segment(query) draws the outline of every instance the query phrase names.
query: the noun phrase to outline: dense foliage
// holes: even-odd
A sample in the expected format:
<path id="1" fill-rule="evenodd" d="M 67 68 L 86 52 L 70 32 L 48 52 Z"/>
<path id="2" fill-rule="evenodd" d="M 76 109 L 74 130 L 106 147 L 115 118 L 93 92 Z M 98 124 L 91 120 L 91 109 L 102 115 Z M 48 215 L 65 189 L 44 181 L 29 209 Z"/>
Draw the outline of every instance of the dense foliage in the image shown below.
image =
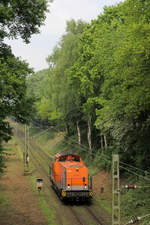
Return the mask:
<path id="1" fill-rule="evenodd" d="M 66 128 L 68 135 L 77 135 L 79 145 L 87 143 L 90 150 L 99 149 L 109 156 L 114 152 L 119 152 L 122 160 L 142 168 L 146 170 L 149 169 L 150 155 L 149 141 L 150 139 L 150 92 L 149 88 L 150 84 L 150 32 L 150 16 L 149 12 L 150 8 L 150 0 L 127 0 L 115 6 L 109 7 L 105 7 L 104 11 L 98 18 L 87 25 L 80 21 L 70 21 L 67 25 L 66 33 L 47 60 L 49 64 L 49 70 L 40 72 L 40 80 L 35 89 L 30 88 L 34 93 L 37 99 L 36 106 L 37 114 L 41 120 L 47 120 L 49 123 L 58 124 Z M 39 77 L 39 73 L 33 78 L 38 81 Z M 28 82 L 32 81 L 32 76 Z"/>
<path id="2" fill-rule="evenodd" d="M 14 39 L 20 36 L 27 44 L 31 35 L 39 32 L 39 27 L 42 25 L 45 18 L 45 14 L 47 10 L 48 0 L 34 0 L 28 1 L 24 0 L 20 1 L 14 0 L 1 0 L 0 5 L 0 172 L 2 172 L 4 164 L 3 159 L 3 154 L 2 141 L 8 141 L 12 133 L 9 123 L 5 120 L 12 115 L 17 121 L 24 123 L 28 121 L 31 115 L 32 111 L 32 101 L 31 97 L 27 97 L 26 92 L 26 77 L 33 72 L 32 71 L 26 62 L 20 59 L 15 57 L 12 52 L 10 47 L 5 42 L 5 38 L 10 38 Z"/>

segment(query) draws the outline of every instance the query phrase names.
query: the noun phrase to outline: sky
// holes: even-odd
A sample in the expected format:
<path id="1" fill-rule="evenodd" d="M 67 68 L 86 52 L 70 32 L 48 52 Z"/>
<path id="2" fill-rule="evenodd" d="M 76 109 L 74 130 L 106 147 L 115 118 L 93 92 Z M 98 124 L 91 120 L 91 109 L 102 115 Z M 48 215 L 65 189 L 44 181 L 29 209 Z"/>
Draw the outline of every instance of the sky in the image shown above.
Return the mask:
<path id="1" fill-rule="evenodd" d="M 66 25 L 66 21 L 73 19 L 77 20 L 80 19 L 89 23 L 92 19 L 96 19 L 99 14 L 103 12 L 103 8 L 106 4 L 108 6 L 117 4 L 120 0 L 54 0 L 54 2 L 50 4 L 50 12 L 46 14 L 48 15 L 45 21 L 45 25 L 40 28 L 40 34 L 33 35 L 31 39 L 29 44 L 25 44 L 21 39 L 15 40 L 7 40 L 6 42 L 10 45 L 15 56 L 19 57 L 23 60 L 27 61 L 30 67 L 36 72 L 40 70 L 48 68 L 48 65 L 45 59 L 52 53 L 53 49 L 58 43 L 62 36 L 65 32 Z"/>

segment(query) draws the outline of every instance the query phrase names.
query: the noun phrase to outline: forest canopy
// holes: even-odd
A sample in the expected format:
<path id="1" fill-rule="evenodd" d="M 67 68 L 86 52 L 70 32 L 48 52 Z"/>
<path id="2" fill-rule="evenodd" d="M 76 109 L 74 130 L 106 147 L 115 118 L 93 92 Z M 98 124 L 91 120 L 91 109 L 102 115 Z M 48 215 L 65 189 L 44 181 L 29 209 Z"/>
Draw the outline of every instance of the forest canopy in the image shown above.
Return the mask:
<path id="1" fill-rule="evenodd" d="M 30 93 L 32 92 L 36 98 L 36 107 L 38 120 L 57 125 L 67 130 L 67 136 L 76 135 L 79 145 L 86 144 L 93 153 L 98 151 L 103 152 L 109 156 L 113 153 L 119 153 L 122 160 L 145 169 L 149 169 L 150 155 L 149 141 L 150 139 L 150 43 L 150 13 L 150 0 L 127 0 L 118 4 L 117 6 L 105 7 L 103 13 L 96 19 L 87 24 L 82 21 L 76 21 L 72 20 L 67 23 L 66 33 L 58 44 L 54 49 L 53 53 L 46 58 L 49 65 L 49 69 L 45 71 L 41 71 L 28 79 Z M 36 84 L 33 89 L 30 84 L 33 80 Z"/>

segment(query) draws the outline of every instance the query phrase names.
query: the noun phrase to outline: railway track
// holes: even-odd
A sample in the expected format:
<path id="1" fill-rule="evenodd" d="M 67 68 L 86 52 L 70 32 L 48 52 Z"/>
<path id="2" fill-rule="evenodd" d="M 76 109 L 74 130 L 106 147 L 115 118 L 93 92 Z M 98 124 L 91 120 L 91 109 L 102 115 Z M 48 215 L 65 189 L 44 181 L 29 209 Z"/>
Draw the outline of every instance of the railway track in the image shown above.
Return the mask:
<path id="1" fill-rule="evenodd" d="M 43 169 L 39 171 L 38 172 L 39 177 L 42 177 L 44 180 L 44 185 L 46 189 L 45 191 L 43 189 L 42 192 L 44 191 L 45 193 L 43 196 L 43 197 L 47 204 L 48 205 L 50 206 L 52 203 L 51 196 L 47 196 L 47 192 L 46 191 L 48 191 L 50 188 L 49 178 L 46 174 L 47 171 L 44 169 Z M 63 225 L 63 221 L 61 220 L 61 216 L 60 216 L 58 211 L 54 204 L 53 203 L 53 207 L 56 212 L 57 216 L 58 216 L 57 219 L 60 225 Z M 41 166 L 41 164 L 39 160 L 37 162 L 37 158 L 35 161 L 35 158 L 33 158 L 32 159 L 32 163 L 33 163 L 35 167 L 40 166 Z M 32 155 L 33 157 L 36 155 L 33 155 L 33 152 L 31 153 L 31 150 L 30 152 Z"/>
<path id="2" fill-rule="evenodd" d="M 30 139 L 29 142 L 29 148 L 30 158 L 32 165 L 36 170 L 36 176 L 41 177 L 44 179 L 44 183 L 45 191 L 44 196 L 43 194 L 44 199 L 49 206 L 53 205 L 53 209 L 54 209 L 57 215 L 58 224 L 60 225 L 64 225 L 68 224 L 69 225 L 73 223 L 71 222 L 70 224 L 64 222 L 62 218 L 62 214 L 68 216 L 68 221 L 70 217 L 70 222 L 73 218 L 74 221 L 73 224 L 76 225 L 109 225 L 99 216 L 97 216 L 90 206 L 80 205 L 81 206 L 64 205 L 57 196 L 53 189 L 50 187 L 50 183 L 48 173 L 48 165 L 52 159 L 49 155 L 48 155 L 36 144 L 34 140 Z M 17 135 L 23 148 L 24 145 L 24 132 L 19 130 L 17 133 Z M 81 213 L 82 209 L 84 212 L 84 214 Z M 60 212 L 60 208 L 61 210 L 61 215 Z M 85 219 L 85 215 L 86 213 L 86 217 Z"/>
<path id="3" fill-rule="evenodd" d="M 70 206 L 67 206 L 67 207 L 71 212 L 71 213 L 74 217 L 77 222 L 77 224 L 82 225 L 88 225 L 88 224 L 83 222 L 76 211 Z M 45 169 L 42 169 L 43 173 L 41 171 L 40 174 L 41 175 L 43 176 L 45 181 L 44 184 L 46 184 L 46 186 L 49 190 L 50 188 L 49 178 L 50 177 L 46 176 L 46 172 L 47 173 Z M 41 154 L 43 154 L 43 151 L 39 148 L 38 147 L 38 152 Z M 46 157 L 46 159 L 50 159 L 49 158 L 46 154 L 44 154 Z M 63 223 L 61 220 L 59 224 L 62 225 L 63 225 Z M 61 200 L 59 199 L 58 199 L 59 201 Z M 55 210 L 57 210 L 56 208 Z M 30 152 L 31 154 L 31 151 Z M 33 155 L 33 152 L 32 153 Z M 39 163 L 38 164 L 39 166 Z M 47 199 L 46 200 L 47 202 Z M 60 217 L 59 218 L 60 220 Z"/>
<path id="4" fill-rule="evenodd" d="M 72 210 L 74 209 L 70 206 L 69 208 L 71 212 L 74 216 L 78 222 L 79 224 L 80 225 L 85 225 L 85 223 L 83 223 L 78 215 L 75 210 Z"/>
<path id="5" fill-rule="evenodd" d="M 77 213 L 71 206 L 67 206 L 67 210 L 68 208 L 71 212 L 71 213 L 74 217 L 74 219 L 78 222 L 75 224 L 84 225 L 88 225 L 87 223 L 83 223 L 81 219 Z M 42 175 L 42 176 L 44 179 L 44 183 L 49 191 L 50 188 L 50 186 L 49 177 L 45 174 L 47 174 L 47 171 L 45 169 L 41 169 L 43 170 L 38 174 Z M 59 216 L 59 221 L 60 219 L 59 224 L 62 225 L 63 225 L 63 223 L 61 219 L 60 220 L 61 216 Z M 40 154 L 44 152 L 39 148 L 39 152 Z M 48 201 L 48 199 L 46 199 L 46 203 L 47 202 L 51 204 L 51 201 Z M 38 167 L 40 164 L 39 159 L 38 161 Z M 60 205 L 60 199 L 58 199 L 59 203 Z M 45 157 L 48 159 L 49 159 L 49 157 Z M 56 207 L 55 210 L 57 211 Z M 33 155 L 31 156 L 35 157 Z M 31 153 L 31 151 L 29 152 Z M 32 153 L 33 154 L 33 151 Z M 58 216 L 58 213 L 57 214 Z"/>
<path id="6" fill-rule="evenodd" d="M 42 177 L 44 180 L 44 186 L 46 186 L 46 189 L 48 190 L 52 189 L 50 188 L 49 176 L 47 176 L 48 172 L 43 166 L 41 167 L 41 164 L 43 160 L 47 161 L 51 158 L 46 154 L 44 154 L 42 153 L 46 153 L 38 147 L 39 148 L 37 148 L 36 144 L 31 141 L 30 144 L 31 144 L 29 150 L 30 148 L 30 156 L 32 163 L 35 167 L 35 168 L 39 168 L 41 169 L 38 169 L 38 176 Z M 77 223 L 74 224 L 84 225 L 88 225 L 84 223 L 80 220 L 80 219 L 76 212 L 69 206 L 67 206 L 67 207 L 73 216 Z M 53 203 L 53 208 L 54 206 L 56 213 L 57 211 L 57 217 L 59 220 L 59 225 L 65 225 L 61 219 L 61 215 L 59 215 L 57 208 L 56 208 Z M 52 196 L 49 196 L 49 198 L 45 197 L 44 198 L 47 204 L 50 205 L 52 204 L 52 201 L 47 199 L 51 199 Z M 22 140 L 23 143 L 23 137 L 22 132 L 19 136 Z M 39 150 L 35 151 L 33 151 L 33 147 L 37 149 Z M 54 192 L 55 198 L 58 196 Z M 62 202 L 58 198 L 59 204 Z M 46 158 L 43 158 L 43 154 L 45 157 Z M 38 156 L 37 158 L 37 153 L 38 151 Z M 40 154 L 40 158 L 39 160 L 39 156 Z M 54 190 L 50 190 L 52 191 Z M 48 163 L 47 164 L 48 166 Z"/>
<path id="7" fill-rule="evenodd" d="M 105 223 L 101 217 L 100 220 L 97 216 L 89 206 L 84 206 L 83 204 L 83 208 L 84 208 L 88 211 L 88 215 L 89 213 L 97 223 L 97 225 L 106 225 L 106 221 Z M 70 206 L 68 206 L 68 207 L 78 222 L 79 224 L 84 225 L 86 224 L 84 223 L 83 223 L 78 215 L 78 213 L 74 210 L 76 209 L 74 209 Z M 39 153 L 44 155 L 46 158 L 46 159 L 51 160 L 51 158 L 42 150 L 41 150 L 39 146 L 38 146 L 34 143 L 35 144 L 37 149 L 38 149 Z M 33 147 L 33 144 L 32 145 Z"/>
<path id="8" fill-rule="evenodd" d="M 92 217 L 93 217 L 95 221 L 98 221 L 96 222 L 100 225 L 107 225 L 105 224 L 109 225 L 105 222 L 104 221 L 102 218 L 97 217 L 97 215 L 95 215 L 95 214 L 91 208 L 87 206 L 84 206 L 90 215 L 92 215 Z"/>

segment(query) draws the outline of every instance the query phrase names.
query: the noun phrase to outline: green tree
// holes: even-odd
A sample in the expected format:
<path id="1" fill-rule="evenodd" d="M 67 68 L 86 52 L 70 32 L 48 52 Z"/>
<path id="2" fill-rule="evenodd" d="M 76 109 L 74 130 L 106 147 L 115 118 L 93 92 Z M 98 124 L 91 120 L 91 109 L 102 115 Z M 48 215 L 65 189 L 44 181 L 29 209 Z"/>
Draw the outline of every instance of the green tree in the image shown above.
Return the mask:
<path id="1" fill-rule="evenodd" d="M 102 87 L 102 93 L 99 98 L 99 102 L 103 108 L 97 111 L 97 118 L 96 125 L 105 132 L 110 134 L 112 138 L 111 144 L 118 148 L 124 160 L 144 168 L 148 168 L 149 162 L 149 157 L 147 157 L 145 164 L 145 155 L 149 154 L 149 118 L 150 113 L 149 108 L 149 93 L 148 89 L 149 83 L 149 39 L 149 28 L 148 15 L 144 13 L 146 11 L 145 2 L 147 1 L 126 1 L 122 6 L 119 13 L 123 14 L 123 23 L 116 27 L 112 33 L 112 37 L 105 39 L 106 46 L 106 51 L 105 56 L 107 64 L 104 64 L 103 67 L 105 72 L 104 77 L 104 83 Z M 98 48 L 100 54 L 103 52 Z M 142 15 L 140 14 L 141 10 L 143 11 Z M 114 22 L 110 23 L 114 25 Z"/>
<path id="2" fill-rule="evenodd" d="M 0 38 L 3 39 L 4 37 L 8 37 L 15 38 L 19 35 L 25 42 L 29 42 L 29 38 L 30 38 L 32 34 L 39 33 L 39 28 L 43 23 L 46 17 L 46 14 L 48 6 L 48 2 L 52 2 L 48 0 L 30 0 L 32 1 L 26 0 L 19 1 L 15 0 L 1 0 L 0 7 L 0 22 L 1 26 L 0 33 Z"/>
<path id="3" fill-rule="evenodd" d="M 59 44 L 54 50 L 53 54 L 48 57 L 47 60 L 48 62 L 51 66 L 52 71 L 51 76 L 51 85 L 52 83 L 51 89 L 51 104 L 53 107 L 51 112 L 54 117 L 54 112 L 57 117 L 57 119 L 59 119 L 64 122 L 69 132 L 70 128 L 69 130 L 70 125 L 76 123 L 73 118 L 74 118 L 73 114 L 78 116 L 79 114 L 79 110 L 80 106 L 76 105 L 75 101 L 76 90 L 73 90 L 71 86 L 69 85 L 68 74 L 68 70 L 74 63 L 78 58 L 79 57 L 78 52 L 78 47 L 81 34 L 84 30 L 87 25 L 86 23 L 80 20 L 76 22 L 73 20 L 67 22 L 66 33 L 67 34 L 63 35 L 61 40 Z M 76 107 L 77 111 L 76 113 L 75 109 Z"/>
<path id="4" fill-rule="evenodd" d="M 32 71 L 26 62 L 19 59 L 15 57 L 11 51 L 11 47 L 5 44 L 5 38 L 14 39 L 20 37 L 28 44 L 31 35 L 39 32 L 39 27 L 43 24 L 45 17 L 48 5 L 48 1 L 44 0 L 34 0 L 28 1 L 24 0 L 20 1 L 14 0 L 2 0 L 0 3 L 0 172 L 2 172 L 2 168 L 4 164 L 2 154 L 3 148 L 2 150 L 1 144 L 3 140 L 8 141 L 12 134 L 10 126 L 8 122 L 6 122 L 6 118 L 10 116 L 15 117 L 17 121 L 24 123 L 28 121 L 32 113 L 32 99 L 26 96 L 26 77 L 32 73 Z"/>

